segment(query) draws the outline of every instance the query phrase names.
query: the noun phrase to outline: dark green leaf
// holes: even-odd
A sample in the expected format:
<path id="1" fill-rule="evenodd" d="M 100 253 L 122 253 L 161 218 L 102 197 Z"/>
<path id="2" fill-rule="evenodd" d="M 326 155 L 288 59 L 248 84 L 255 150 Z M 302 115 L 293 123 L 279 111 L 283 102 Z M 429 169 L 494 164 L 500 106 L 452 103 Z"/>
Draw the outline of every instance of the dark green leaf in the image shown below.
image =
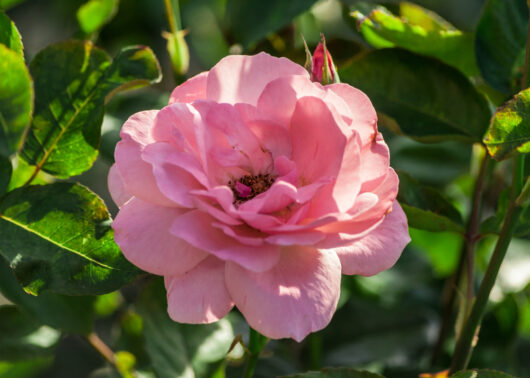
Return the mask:
<path id="1" fill-rule="evenodd" d="M 33 107 L 33 88 L 31 78 L 25 65 L 23 57 L 18 53 L 0 44 L 0 155 L 8 157 L 19 149 L 23 143 L 25 132 L 30 121 Z"/>
<path id="2" fill-rule="evenodd" d="M 6 157 L 0 155 L 0 196 L 2 196 L 7 190 L 9 183 L 11 179 L 12 171 L 12 166 L 10 160 Z"/>
<path id="3" fill-rule="evenodd" d="M 116 290 L 132 280 L 139 271 L 126 261 L 113 239 L 113 232 L 110 226 L 111 221 L 108 211 L 100 198 L 86 188 L 77 184 L 67 183 L 57 183 L 44 186 L 33 186 L 20 188 L 8 193 L 0 202 L 0 252 L 7 260 L 27 292 L 36 294 L 44 290 L 70 295 L 101 294 Z"/>
<path id="4" fill-rule="evenodd" d="M 515 378 L 514 376 L 501 372 L 492 370 L 484 369 L 478 370 L 471 370 L 461 371 L 451 375 L 451 378 Z"/>
<path id="5" fill-rule="evenodd" d="M 400 17 L 395 16 L 384 7 L 376 7 L 370 13 L 364 14 L 357 10 L 351 14 L 355 19 L 360 31 L 368 42 L 376 48 L 399 47 L 421 54 L 437 58 L 450 65 L 457 68 L 468 76 L 474 76 L 478 74 L 473 48 L 474 44 L 473 34 L 463 33 L 431 12 L 419 6 L 408 3 L 402 3 L 400 9 Z"/>
<path id="6" fill-rule="evenodd" d="M 143 293 L 137 307 L 139 314 L 143 317 L 145 344 L 154 369 L 158 377 L 201 377 L 205 376 L 212 364 L 221 361 L 225 357 L 234 338 L 234 334 L 230 323 L 226 318 L 215 323 L 204 325 L 179 324 L 171 320 L 168 315 L 164 288 L 161 282 L 155 281 L 148 286 Z"/>
<path id="7" fill-rule="evenodd" d="M 296 374 L 287 376 L 284 378 L 385 378 L 381 375 L 373 373 L 363 370 L 357 370 L 350 368 L 344 367 L 339 368 L 326 368 L 319 371 L 312 371 L 305 373 Z"/>
<path id="8" fill-rule="evenodd" d="M 4 12 L 0 10 L 0 44 L 4 45 L 10 49 L 16 52 L 23 57 L 23 47 L 21 37 L 15 25 Z"/>
<path id="9" fill-rule="evenodd" d="M 60 333 L 47 327 L 43 327 L 38 323 L 14 306 L 0 306 L 0 361 L 19 361 L 37 357 L 50 356 L 53 347 L 59 339 Z"/>
<path id="10" fill-rule="evenodd" d="M 495 215 L 487 219 L 481 224 L 480 231 L 485 234 L 500 234 L 506 215 L 508 209 L 510 198 L 510 188 L 507 188 L 500 194 L 497 205 L 497 209 Z M 525 205 L 522 212 L 515 227 L 514 234 L 517 237 L 524 237 L 530 235 L 530 205 Z"/>
<path id="11" fill-rule="evenodd" d="M 307 10 L 317 1 L 315 0 L 271 0 L 267 1 L 257 0 L 228 0 L 227 7 L 232 28 L 236 40 L 247 47 L 265 37 L 269 34 L 278 30 L 290 23 L 295 17 Z"/>
<path id="12" fill-rule="evenodd" d="M 91 297 L 75 296 L 65 296 L 49 293 L 43 293 L 38 296 L 33 296 L 25 292 L 18 282 L 13 272 L 9 267 L 6 261 L 0 256 L 0 292 L 10 301 L 20 307 L 23 311 L 41 324 L 44 324 L 54 328 L 70 332 L 82 334 L 87 334 L 92 330 L 93 316 L 93 303 L 95 298 Z"/>
<path id="13" fill-rule="evenodd" d="M 26 0 L 0 0 L 0 9 L 5 9 L 5 10 L 15 6 L 16 5 L 25 1 Z"/>
<path id="14" fill-rule="evenodd" d="M 97 156 L 101 135 L 101 127 L 105 102 L 119 90 L 141 87 L 160 80 L 160 67 L 152 51 L 147 47 L 129 47 L 122 50 L 112 63 L 105 52 L 95 47 L 89 41 L 66 41 L 48 47 L 39 53 L 31 63 L 30 69 L 35 81 L 36 100 L 35 107 L 35 114 L 22 155 L 27 162 L 61 178 L 65 178 L 82 173 L 91 167 Z"/>
<path id="15" fill-rule="evenodd" d="M 530 89 L 526 89 L 517 94 L 495 113 L 492 119 L 488 130 L 484 137 L 484 141 L 491 156 L 497 160 L 501 160 L 506 158 L 515 151 L 522 153 L 526 153 L 530 152 Z"/>
<path id="16" fill-rule="evenodd" d="M 398 199 L 407 216 L 408 222 L 410 227 L 431 231 L 445 231 L 464 232 L 461 215 L 455 207 L 440 193 L 434 188 L 424 186 L 420 184 L 410 176 L 403 172 L 399 172 L 399 186 Z"/>
<path id="17" fill-rule="evenodd" d="M 89 0 L 78 9 L 77 14 L 77 20 L 83 33 L 88 35 L 97 31 L 112 19 L 118 11 L 119 0 Z"/>
<path id="18" fill-rule="evenodd" d="M 457 70 L 435 59 L 422 56 L 400 49 L 383 49 L 370 52 L 354 60 L 339 71 L 342 80 L 364 91 L 370 98 L 378 112 L 384 113 L 385 117 L 380 117 L 380 122 L 418 140 L 431 142 L 451 139 L 475 142 L 481 141 L 488 124 L 490 113 L 486 100 L 475 89 L 466 77 Z"/>
<path id="19" fill-rule="evenodd" d="M 524 54 L 529 13 L 525 0 L 489 0 L 486 4 L 476 30 L 475 46 L 477 63 L 486 81 L 494 88 L 506 94 L 511 94 L 515 92 L 512 88 L 521 88 L 520 83 L 517 87 L 513 80 L 518 76 L 522 76 L 522 68 L 524 64 Z"/>
<path id="20" fill-rule="evenodd" d="M 53 357 L 42 357 L 40 358 L 34 358 L 18 362 L 0 362 L 0 378 L 32 378 L 36 377 L 50 366 L 52 365 L 53 361 Z"/>

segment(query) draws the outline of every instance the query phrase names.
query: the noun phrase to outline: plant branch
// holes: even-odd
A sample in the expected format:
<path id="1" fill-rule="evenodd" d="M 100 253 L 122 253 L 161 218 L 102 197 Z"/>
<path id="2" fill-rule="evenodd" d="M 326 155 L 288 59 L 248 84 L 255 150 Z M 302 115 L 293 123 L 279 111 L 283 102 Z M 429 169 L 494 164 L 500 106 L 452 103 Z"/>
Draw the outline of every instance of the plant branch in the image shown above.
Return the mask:
<path id="1" fill-rule="evenodd" d="M 96 333 L 92 332 L 86 338 L 89 344 L 107 361 L 116 368 L 116 362 L 115 357 L 113 352 L 101 339 Z"/>
<path id="2" fill-rule="evenodd" d="M 166 13 L 170 30 L 171 33 L 176 34 L 181 28 L 180 12 L 179 1 L 177 0 L 164 0 Z"/>
<path id="3" fill-rule="evenodd" d="M 249 378 L 253 377 L 255 368 L 259 357 L 260 352 L 261 352 L 268 340 L 267 338 L 259 333 L 253 329 L 249 327 L 249 336 L 248 355 L 246 364 L 243 375 L 243 378 Z"/>

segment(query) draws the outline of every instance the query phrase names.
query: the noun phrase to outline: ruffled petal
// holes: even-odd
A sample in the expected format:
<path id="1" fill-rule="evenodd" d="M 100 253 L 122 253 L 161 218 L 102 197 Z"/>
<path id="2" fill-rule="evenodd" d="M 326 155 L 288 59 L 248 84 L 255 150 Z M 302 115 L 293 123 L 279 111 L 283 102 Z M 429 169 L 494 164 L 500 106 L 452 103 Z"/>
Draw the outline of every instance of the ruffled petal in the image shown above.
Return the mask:
<path id="1" fill-rule="evenodd" d="M 306 70 L 302 67 L 285 58 L 277 58 L 263 52 L 253 56 L 230 55 L 224 58 L 211 69 L 207 78 L 207 99 L 222 103 L 245 103 L 255 105 L 262 91 L 268 83 L 282 76 L 295 75 L 309 76 Z"/>
<path id="2" fill-rule="evenodd" d="M 160 275 L 176 275 L 181 274 L 191 269 L 207 256 L 206 252 L 193 247 L 184 241 L 172 235 L 169 231 L 171 224 L 181 213 L 180 209 L 157 206 L 143 201 L 137 198 L 133 198 L 122 207 L 112 225 L 115 232 L 115 240 L 128 260 L 135 265 L 148 272 Z"/>
<path id="3" fill-rule="evenodd" d="M 324 328 L 329 322 L 336 308 L 340 292 L 341 270 L 340 261 L 334 252 L 320 252 L 313 247 L 287 247 L 282 253 L 280 261 L 274 268 L 260 273 L 252 272 L 232 262 L 227 262 L 225 280 L 230 295 L 250 326 L 262 334 L 272 339 L 287 338 L 292 338 L 300 342 L 310 333 Z"/>
<path id="4" fill-rule="evenodd" d="M 197 324 L 212 323 L 226 316 L 233 306 L 233 303 L 229 295 L 224 282 L 224 278 L 225 262 L 214 257 L 210 256 L 204 260 L 191 270 L 179 276 L 169 276 L 165 277 L 165 284 L 167 292 L 168 310 L 169 315 L 175 322 Z"/>
<path id="5" fill-rule="evenodd" d="M 365 276 L 369 276 L 374 275 L 393 266 L 400 256 L 404 248 L 410 241 L 406 216 L 397 201 L 394 201 L 392 211 L 386 216 L 381 224 L 365 236 L 355 241 L 351 245 L 333 249 L 339 257 L 342 267 L 342 273 L 347 274 L 357 274 Z"/>
<path id="6" fill-rule="evenodd" d="M 208 72 L 202 72 L 189 79 L 185 82 L 175 88 L 171 94 L 169 101 L 169 105 L 177 102 L 184 103 L 190 103 L 196 100 L 206 99 L 206 89 Z"/>

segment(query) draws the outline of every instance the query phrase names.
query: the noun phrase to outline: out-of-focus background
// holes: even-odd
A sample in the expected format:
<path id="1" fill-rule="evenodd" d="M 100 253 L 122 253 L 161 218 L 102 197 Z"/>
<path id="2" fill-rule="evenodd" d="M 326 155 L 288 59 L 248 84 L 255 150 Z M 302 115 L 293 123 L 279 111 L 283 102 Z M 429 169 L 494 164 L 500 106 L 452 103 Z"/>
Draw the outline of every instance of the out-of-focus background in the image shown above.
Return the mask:
<path id="1" fill-rule="evenodd" d="M 413 377 L 428 370 L 441 323 L 441 311 L 447 279 L 456 267 L 463 239 L 455 233 L 436 233 L 411 229 L 412 242 L 394 268 L 373 277 L 344 277 L 341 301 L 331 324 L 324 330 L 309 336 L 301 345 L 291 341 L 273 341 L 268 344 L 256 372 L 257 377 L 270 377 L 330 366 L 349 366 L 379 372 L 388 377 Z M 189 31 L 185 38 L 190 50 L 189 77 L 208 69 L 227 54 L 253 54 L 264 50 L 275 56 L 285 56 L 300 64 L 305 64 L 302 34 L 312 50 L 319 41 L 321 32 L 325 34 L 330 51 L 338 67 L 371 48 L 356 28 L 348 12 L 358 2 L 351 0 L 311 0 L 294 2 L 292 7 L 280 5 L 290 0 L 261 1 L 249 0 L 181 0 L 180 5 L 182 28 Z M 138 287 L 134 286 L 98 299 L 97 328 L 102 337 L 115 350 L 123 350 L 135 355 L 137 376 L 208 376 L 223 377 L 217 365 L 212 367 L 203 348 L 216 348 L 215 339 L 240 333 L 246 337 L 247 329 L 235 311 L 206 342 L 198 336 L 200 328 L 176 327 L 146 313 L 150 303 L 138 310 L 133 303 L 138 295 Z M 151 47 L 160 61 L 164 76 L 160 84 L 118 95 L 108 104 L 104 121 L 100 156 L 93 168 L 75 180 L 88 186 L 102 197 L 113 214 L 117 211 L 107 191 L 106 175 L 113 160 L 113 152 L 121 125 L 133 113 L 147 109 L 159 109 L 167 103 L 170 92 L 176 85 L 162 32 L 168 29 L 163 0 L 120 0 L 117 15 L 92 39 L 113 57 L 124 46 L 142 44 Z M 530 376 L 530 239 L 514 238 L 500 273 L 480 335 L 480 341 L 471 361 L 470 366 L 493 368 L 521 376 Z M 423 144 L 380 127 L 391 150 L 392 167 L 407 172 L 420 182 L 440 189 L 465 217 L 469 211 L 473 176 L 477 172 L 476 155 L 469 145 L 453 142 Z M 111 377 L 118 373 L 104 367 L 105 361 L 78 336 L 70 335 L 60 337 L 50 329 L 40 329 L 39 334 L 32 334 L 36 352 L 17 362 L 0 362 L 0 377 Z M 76 13 L 84 0 L 27 0 L 9 9 L 7 13 L 17 26 L 23 38 L 26 61 L 30 61 L 41 49 L 52 43 L 80 36 Z M 414 2 L 435 12 L 462 31 L 474 32 L 485 0 L 419 0 Z M 508 167 L 500 163 L 492 173 L 485 195 L 485 216 L 494 214 L 500 191 L 508 185 Z M 483 273 L 495 240 L 494 236 L 480 240 L 477 250 L 477 283 Z M 435 367 L 447 368 L 454 341 L 453 330 L 449 328 L 449 336 L 442 346 Z M 241 367 L 241 350 L 238 346 L 231 354 L 225 376 L 239 376 Z M 174 366 L 164 366 L 155 356 L 168 352 Z M 395 11 L 400 2 L 396 1 L 377 2 Z M 2 346 L 2 327 L 0 323 L 0 355 L 14 346 Z M 163 336 L 172 339 L 164 345 Z M 7 302 L 0 296 L 0 305 Z M 160 335 L 152 336 L 157 328 Z"/>

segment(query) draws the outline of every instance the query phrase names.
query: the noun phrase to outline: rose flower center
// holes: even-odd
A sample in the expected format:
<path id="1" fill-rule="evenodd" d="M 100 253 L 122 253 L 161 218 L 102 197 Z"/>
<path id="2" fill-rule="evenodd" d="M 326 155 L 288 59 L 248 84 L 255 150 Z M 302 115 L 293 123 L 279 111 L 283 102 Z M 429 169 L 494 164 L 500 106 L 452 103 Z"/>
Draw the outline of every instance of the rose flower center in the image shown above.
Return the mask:
<path id="1" fill-rule="evenodd" d="M 234 181 L 229 181 L 228 185 L 234 194 L 234 204 L 238 205 L 253 198 L 269 189 L 276 179 L 272 175 L 267 173 L 268 174 L 248 175 L 244 176 Z"/>

